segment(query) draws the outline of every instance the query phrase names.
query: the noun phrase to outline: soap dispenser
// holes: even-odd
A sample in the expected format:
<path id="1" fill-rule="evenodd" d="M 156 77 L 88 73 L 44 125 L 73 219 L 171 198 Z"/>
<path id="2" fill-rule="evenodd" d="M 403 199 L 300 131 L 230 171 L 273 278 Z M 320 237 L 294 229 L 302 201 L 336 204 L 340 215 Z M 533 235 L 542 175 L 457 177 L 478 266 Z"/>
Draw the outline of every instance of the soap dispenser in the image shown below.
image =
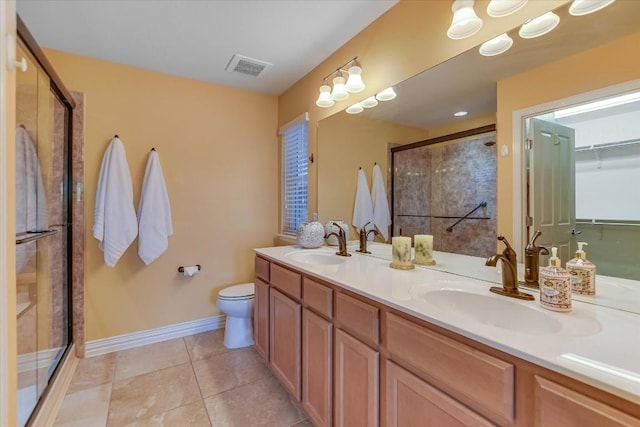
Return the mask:
<path id="1" fill-rule="evenodd" d="M 540 295 L 540 303 L 542 307 L 551 310 L 565 312 L 571 311 L 571 277 L 567 271 L 561 267 L 561 261 L 557 256 L 557 247 L 551 247 L 552 255 L 549 260 L 549 266 L 542 268 L 539 275 Z"/>
<path id="2" fill-rule="evenodd" d="M 585 242 L 577 242 L 578 248 L 576 252 L 576 257 L 567 262 L 566 268 L 571 276 L 572 284 L 572 292 L 583 295 L 595 295 L 595 282 L 596 266 L 590 261 L 586 259 L 586 253 L 583 249 L 583 246 L 588 244 Z"/>

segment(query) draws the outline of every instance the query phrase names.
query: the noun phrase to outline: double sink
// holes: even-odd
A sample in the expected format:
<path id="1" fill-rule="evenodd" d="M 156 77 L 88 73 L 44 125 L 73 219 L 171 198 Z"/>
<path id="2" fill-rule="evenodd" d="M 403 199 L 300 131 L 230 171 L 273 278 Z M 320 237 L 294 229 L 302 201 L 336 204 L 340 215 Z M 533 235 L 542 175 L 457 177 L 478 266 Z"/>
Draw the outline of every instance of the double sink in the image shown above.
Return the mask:
<path id="1" fill-rule="evenodd" d="M 456 288 L 450 288 L 427 290 L 414 297 L 421 298 L 430 305 L 436 308 L 488 326 L 536 335 L 558 333 L 562 328 L 561 322 L 527 302 L 514 301 L 489 293 L 487 288 L 487 295 Z M 310 267 L 335 266 L 348 262 L 350 258 L 337 256 L 334 248 L 320 248 L 311 250 L 298 250 L 285 255 L 292 263 L 305 265 Z"/>

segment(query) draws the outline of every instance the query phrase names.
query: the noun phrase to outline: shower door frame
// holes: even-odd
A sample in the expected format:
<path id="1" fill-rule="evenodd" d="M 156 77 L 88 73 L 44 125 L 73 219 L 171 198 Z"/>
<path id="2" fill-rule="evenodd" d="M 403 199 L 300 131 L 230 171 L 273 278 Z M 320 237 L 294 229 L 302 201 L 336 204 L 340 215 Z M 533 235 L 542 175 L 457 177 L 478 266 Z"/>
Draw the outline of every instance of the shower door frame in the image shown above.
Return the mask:
<path id="1" fill-rule="evenodd" d="M 48 392 L 66 358 L 68 357 L 74 343 L 73 300 L 73 261 L 74 257 L 73 242 L 73 225 L 74 221 L 73 210 L 73 152 L 74 144 L 73 119 L 76 103 L 71 93 L 65 86 L 51 64 L 22 20 L 17 15 L 17 33 L 18 39 L 21 44 L 35 60 L 40 68 L 49 77 L 49 89 L 52 93 L 65 107 L 65 157 L 66 165 L 63 177 L 66 198 L 65 202 L 67 211 L 66 222 L 67 234 L 66 238 L 67 252 L 66 266 L 67 270 L 66 296 L 67 300 L 66 309 L 66 325 L 67 343 L 63 354 L 58 357 L 58 361 L 43 393 L 39 398 L 37 403 L 31 414 L 30 420 L 38 413 L 47 397 Z"/>

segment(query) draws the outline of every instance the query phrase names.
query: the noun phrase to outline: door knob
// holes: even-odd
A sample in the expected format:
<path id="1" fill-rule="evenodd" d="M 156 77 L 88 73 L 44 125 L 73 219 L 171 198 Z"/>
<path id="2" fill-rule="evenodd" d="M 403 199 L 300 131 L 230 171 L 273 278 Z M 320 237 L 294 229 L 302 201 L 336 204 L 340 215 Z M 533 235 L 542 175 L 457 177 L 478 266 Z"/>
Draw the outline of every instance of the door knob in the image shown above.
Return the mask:
<path id="1" fill-rule="evenodd" d="M 576 230 L 575 228 L 571 230 L 571 234 L 573 235 L 577 235 L 581 234 L 581 231 L 580 230 Z"/>

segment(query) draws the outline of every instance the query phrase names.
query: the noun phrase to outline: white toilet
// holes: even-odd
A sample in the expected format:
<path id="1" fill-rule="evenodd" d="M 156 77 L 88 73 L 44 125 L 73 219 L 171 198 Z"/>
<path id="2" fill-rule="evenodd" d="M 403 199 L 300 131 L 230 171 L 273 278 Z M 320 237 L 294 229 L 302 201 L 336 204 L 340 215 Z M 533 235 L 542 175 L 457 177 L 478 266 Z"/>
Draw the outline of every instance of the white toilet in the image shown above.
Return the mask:
<path id="1" fill-rule="evenodd" d="M 246 283 L 228 287 L 221 290 L 218 295 L 217 301 L 217 305 L 220 310 L 226 314 L 226 321 L 224 339 L 224 343 L 225 347 L 230 349 L 246 347 L 254 344 L 252 324 L 253 307 L 255 296 L 255 287 L 254 283 Z"/>

